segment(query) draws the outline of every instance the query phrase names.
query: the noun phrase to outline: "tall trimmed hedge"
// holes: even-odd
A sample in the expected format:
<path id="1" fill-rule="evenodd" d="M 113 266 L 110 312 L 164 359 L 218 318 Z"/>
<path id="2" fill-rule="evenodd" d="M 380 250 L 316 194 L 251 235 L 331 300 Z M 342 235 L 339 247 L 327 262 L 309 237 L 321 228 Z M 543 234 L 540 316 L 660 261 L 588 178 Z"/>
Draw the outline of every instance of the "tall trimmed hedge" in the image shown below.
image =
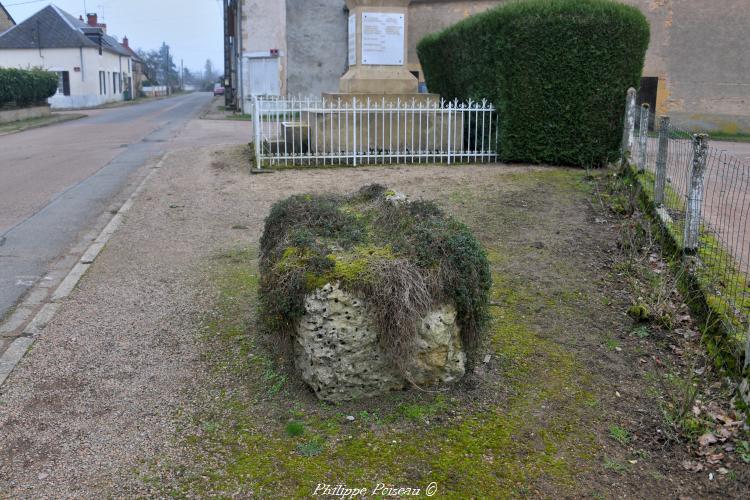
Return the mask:
<path id="1" fill-rule="evenodd" d="M 38 69 L 27 70 L 11 68 L 0 68 L 0 107 L 10 104 L 14 104 L 19 107 L 24 107 L 45 102 L 47 98 L 55 94 L 58 86 L 58 77 L 56 73 Z"/>
<path id="2" fill-rule="evenodd" d="M 639 9 L 608 0 L 522 0 L 506 4 L 469 18 L 441 32 L 429 35 L 419 42 L 417 49 L 429 90 L 450 99 L 488 99 L 498 107 L 500 118 L 500 156 L 505 161 L 510 161 L 585 166 L 598 166 L 616 158 L 619 152 L 627 89 L 632 86 L 638 88 L 650 35 L 648 22 Z"/>

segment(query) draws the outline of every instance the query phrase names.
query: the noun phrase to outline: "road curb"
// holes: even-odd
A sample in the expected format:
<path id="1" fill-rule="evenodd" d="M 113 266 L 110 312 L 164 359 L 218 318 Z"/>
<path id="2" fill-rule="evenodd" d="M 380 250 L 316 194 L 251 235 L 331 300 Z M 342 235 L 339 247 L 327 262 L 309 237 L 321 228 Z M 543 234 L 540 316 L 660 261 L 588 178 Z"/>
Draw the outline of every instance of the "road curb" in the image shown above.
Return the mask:
<path id="1" fill-rule="evenodd" d="M 130 210 L 150 179 L 171 154 L 167 151 L 146 176 L 142 180 L 134 191 L 101 232 L 91 245 L 89 245 L 79 260 L 54 291 L 50 300 L 46 302 L 24 329 L 23 334 L 12 342 L 0 358 L 0 389 L 36 340 L 43 332 L 44 328 L 49 324 L 62 306 L 61 301 L 69 296 L 96 259 L 109 240 L 123 224 L 125 214 Z M 9 321 L 17 322 L 14 329 L 20 327 L 30 314 L 26 312 L 26 315 L 20 314 L 14 319 L 15 314 L 7 321 L 0 325 L 0 331 L 9 330 Z M 27 311 L 21 304 L 16 312 Z"/>

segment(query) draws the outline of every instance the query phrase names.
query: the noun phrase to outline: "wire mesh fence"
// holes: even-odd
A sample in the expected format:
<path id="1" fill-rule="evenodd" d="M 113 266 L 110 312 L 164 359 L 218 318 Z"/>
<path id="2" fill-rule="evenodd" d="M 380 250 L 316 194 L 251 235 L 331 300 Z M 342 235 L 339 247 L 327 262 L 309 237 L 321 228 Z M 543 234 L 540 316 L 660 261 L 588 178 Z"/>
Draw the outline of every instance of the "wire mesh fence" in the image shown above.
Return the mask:
<path id="1" fill-rule="evenodd" d="M 428 99 L 374 98 L 360 99 L 352 96 L 347 98 L 327 99 L 311 98 L 271 99 L 256 97 L 253 101 L 256 165 L 260 168 L 264 165 L 355 165 L 379 163 L 447 163 L 488 162 L 497 161 L 498 126 L 496 108 L 486 101 L 461 103 L 457 101 L 437 101 Z"/>
<path id="2" fill-rule="evenodd" d="M 639 119 L 631 121 L 632 133 L 623 146 L 637 166 L 653 183 L 653 196 L 658 209 L 666 216 L 676 243 L 683 250 L 696 256 L 699 268 L 696 272 L 702 284 L 711 294 L 706 300 L 725 304 L 733 324 L 729 325 L 744 345 L 746 364 L 750 359 L 750 344 L 747 339 L 747 331 L 750 318 L 750 289 L 747 284 L 750 266 L 750 163 L 711 145 L 710 137 L 704 134 L 695 134 L 672 125 L 668 117 L 657 118 L 655 132 L 649 132 L 647 125 L 651 112 L 645 104 L 636 114 Z M 632 108 L 632 99 L 628 105 Z"/>

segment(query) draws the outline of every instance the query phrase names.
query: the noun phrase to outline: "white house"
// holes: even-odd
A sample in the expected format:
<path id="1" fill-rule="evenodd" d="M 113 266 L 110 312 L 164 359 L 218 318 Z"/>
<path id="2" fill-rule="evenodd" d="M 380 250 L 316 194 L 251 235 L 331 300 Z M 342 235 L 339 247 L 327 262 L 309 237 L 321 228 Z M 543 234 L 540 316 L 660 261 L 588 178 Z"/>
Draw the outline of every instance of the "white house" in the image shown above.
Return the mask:
<path id="1" fill-rule="evenodd" d="M 58 93 L 48 100 L 52 108 L 86 108 L 123 100 L 127 90 L 132 88 L 132 54 L 115 39 L 106 34 L 104 25 L 98 24 L 95 15 L 90 15 L 88 24 L 51 4 L 12 28 L 0 34 L 0 67 L 32 68 L 39 67 L 59 73 Z"/>

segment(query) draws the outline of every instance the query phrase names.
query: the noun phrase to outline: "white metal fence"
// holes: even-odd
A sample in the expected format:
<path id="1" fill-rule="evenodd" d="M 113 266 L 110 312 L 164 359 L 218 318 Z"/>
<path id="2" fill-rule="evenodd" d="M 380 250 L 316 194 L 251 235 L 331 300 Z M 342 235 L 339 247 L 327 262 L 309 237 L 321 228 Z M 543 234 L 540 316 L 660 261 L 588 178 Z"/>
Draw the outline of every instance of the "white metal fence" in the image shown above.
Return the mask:
<path id="1" fill-rule="evenodd" d="M 300 98 L 282 99 L 267 97 L 255 97 L 253 103 L 254 141 L 257 167 L 280 165 L 355 165 L 381 163 L 456 163 L 497 161 L 498 132 L 496 108 L 488 101 L 461 103 L 454 101 L 434 101 L 427 97 L 406 99 L 386 97 L 362 100 L 355 97 L 347 97 L 330 100 L 315 98 Z"/>

